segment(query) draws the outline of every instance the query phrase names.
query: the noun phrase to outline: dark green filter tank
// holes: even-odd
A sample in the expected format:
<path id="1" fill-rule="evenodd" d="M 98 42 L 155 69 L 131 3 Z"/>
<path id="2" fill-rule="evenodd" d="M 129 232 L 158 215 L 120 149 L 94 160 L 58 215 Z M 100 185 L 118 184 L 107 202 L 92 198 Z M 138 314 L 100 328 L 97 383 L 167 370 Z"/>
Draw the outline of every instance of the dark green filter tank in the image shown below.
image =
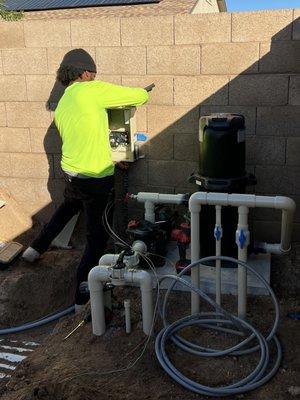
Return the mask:
<path id="1" fill-rule="evenodd" d="M 196 182 L 199 186 L 199 191 L 231 193 L 244 193 L 248 178 L 245 169 L 245 120 L 243 116 L 238 114 L 215 114 L 200 117 L 199 135 L 200 149 L 200 157 L 199 174 L 196 178 Z M 215 255 L 215 240 L 214 236 L 215 218 L 215 207 L 211 206 L 203 206 L 201 211 L 200 218 L 201 230 L 200 237 L 201 257 Z M 222 246 L 222 255 L 237 257 L 237 247 L 235 243 L 235 232 L 237 228 L 238 215 L 236 207 L 222 207 L 222 225 L 223 229 Z"/>

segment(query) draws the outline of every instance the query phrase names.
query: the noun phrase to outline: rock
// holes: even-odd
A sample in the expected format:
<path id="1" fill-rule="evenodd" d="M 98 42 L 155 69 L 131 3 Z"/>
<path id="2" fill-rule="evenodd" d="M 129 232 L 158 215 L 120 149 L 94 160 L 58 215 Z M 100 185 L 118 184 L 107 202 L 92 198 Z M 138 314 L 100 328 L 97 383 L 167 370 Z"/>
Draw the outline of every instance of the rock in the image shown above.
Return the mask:
<path id="1" fill-rule="evenodd" d="M 300 394 L 300 386 L 291 386 L 288 388 L 288 392 L 293 396 L 299 396 Z"/>

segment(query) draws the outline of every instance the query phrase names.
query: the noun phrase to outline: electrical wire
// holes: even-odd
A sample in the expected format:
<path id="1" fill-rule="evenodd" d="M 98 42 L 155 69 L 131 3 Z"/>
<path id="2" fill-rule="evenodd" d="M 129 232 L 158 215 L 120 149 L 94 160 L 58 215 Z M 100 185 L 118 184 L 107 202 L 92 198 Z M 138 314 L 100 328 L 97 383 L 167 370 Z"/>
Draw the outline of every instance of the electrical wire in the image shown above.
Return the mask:
<path id="1" fill-rule="evenodd" d="M 156 299 L 150 331 L 148 335 L 145 343 L 141 352 L 135 360 L 131 362 L 125 367 L 117 369 L 100 372 L 94 371 L 90 371 L 74 375 L 68 377 L 60 382 L 66 382 L 82 376 L 90 376 L 92 375 L 97 376 L 101 376 L 113 374 L 118 373 L 122 373 L 126 372 L 134 367 L 138 363 L 145 353 L 152 336 L 157 315 L 158 307 L 159 303 L 160 289 L 160 284 L 159 279 L 156 273 L 154 264 L 148 257 L 143 254 L 138 252 L 139 255 L 146 261 L 153 272 L 157 280 L 157 294 Z M 134 350 L 138 348 L 137 345 Z M 128 355 L 132 353 L 130 352 Z"/>
<path id="2" fill-rule="evenodd" d="M 165 278 L 174 280 L 165 295 L 162 310 L 162 316 L 164 327 L 156 337 L 155 349 L 157 358 L 163 369 L 178 383 L 189 390 L 202 395 L 214 397 L 227 396 L 244 393 L 257 388 L 269 381 L 277 373 L 282 357 L 282 349 L 276 334 L 279 321 L 279 306 L 275 294 L 266 280 L 251 267 L 245 263 L 230 257 L 220 256 L 213 256 L 204 258 L 193 263 L 182 270 L 178 276 L 167 275 L 160 278 L 161 283 Z M 230 261 L 242 266 L 253 273 L 263 284 L 267 289 L 273 302 L 275 313 L 273 325 L 266 337 L 249 323 L 226 311 L 200 289 L 180 277 L 191 269 L 209 261 L 216 261 L 214 260 Z M 172 363 L 167 355 L 166 346 L 167 341 L 171 341 L 177 346 L 188 353 L 204 357 L 236 356 L 260 352 L 260 358 L 257 365 L 249 375 L 239 381 L 227 386 L 215 387 L 206 386 L 190 379 L 180 372 Z M 166 317 L 168 298 L 174 286 L 178 281 L 188 287 L 214 308 L 217 312 L 204 312 L 187 316 L 169 324 Z M 241 337 L 241 341 L 233 346 L 222 350 L 200 346 L 183 338 L 178 334 L 184 327 L 196 326 L 233 334 Z M 268 343 L 274 341 L 277 353 L 273 367 L 269 367 L 270 353 Z M 248 347 L 254 340 L 259 341 L 257 346 Z"/>

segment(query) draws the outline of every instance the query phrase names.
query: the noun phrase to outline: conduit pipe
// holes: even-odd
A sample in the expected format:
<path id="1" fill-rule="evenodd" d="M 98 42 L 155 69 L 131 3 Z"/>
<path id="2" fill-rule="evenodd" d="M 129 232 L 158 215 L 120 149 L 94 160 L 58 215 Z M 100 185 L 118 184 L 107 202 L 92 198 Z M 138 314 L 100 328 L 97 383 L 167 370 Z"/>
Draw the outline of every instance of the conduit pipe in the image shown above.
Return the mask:
<path id="1" fill-rule="evenodd" d="M 121 286 L 130 285 L 135 283 L 140 286 L 142 302 L 143 331 L 146 335 L 150 335 L 153 318 L 152 287 L 152 280 L 150 274 L 144 270 L 124 269 L 114 269 L 109 266 L 95 266 L 90 272 L 88 276 L 88 282 L 90 293 L 92 324 L 93 334 L 99 336 L 103 335 L 106 329 L 104 305 L 103 284 L 109 282 L 116 286 Z"/>
<path id="2" fill-rule="evenodd" d="M 242 206 L 250 208 L 272 208 L 282 210 L 281 235 L 281 242 L 278 244 L 266 244 L 265 248 L 273 253 L 280 254 L 288 252 L 290 249 L 293 216 L 296 208 L 295 202 L 290 198 L 282 196 L 260 196 L 244 194 L 211 193 L 203 192 L 196 192 L 189 198 L 189 209 L 191 213 L 191 263 L 197 261 L 200 257 L 200 251 L 199 214 L 201 210 L 201 205 L 209 205 L 232 206 L 238 207 Z M 191 281 L 194 286 L 199 287 L 199 267 L 191 270 Z M 199 313 L 199 299 L 197 295 L 192 293 L 191 305 L 192 309 L 192 313 Z"/>
<path id="3" fill-rule="evenodd" d="M 163 194 L 147 192 L 140 192 L 136 195 L 129 195 L 130 198 L 138 201 L 145 204 L 145 220 L 150 222 L 155 223 L 155 204 L 181 204 L 188 199 L 185 194 Z"/>

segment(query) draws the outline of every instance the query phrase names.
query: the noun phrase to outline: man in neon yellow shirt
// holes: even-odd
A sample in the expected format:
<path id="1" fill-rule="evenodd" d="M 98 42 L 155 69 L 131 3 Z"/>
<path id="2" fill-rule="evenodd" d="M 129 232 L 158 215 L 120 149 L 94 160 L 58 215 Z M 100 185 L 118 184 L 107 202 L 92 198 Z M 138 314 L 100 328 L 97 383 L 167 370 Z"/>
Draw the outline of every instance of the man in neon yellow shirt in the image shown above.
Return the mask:
<path id="1" fill-rule="evenodd" d="M 87 240 L 85 250 L 77 271 L 77 289 L 74 302 L 79 305 L 84 304 L 87 300 L 86 296 L 82 295 L 78 289 L 81 282 L 87 280 L 88 273 L 98 262 L 105 249 L 108 236 L 102 224 L 102 215 L 111 195 L 114 184 L 114 165 L 112 161 L 109 139 L 109 133 L 107 109 L 116 107 L 129 106 L 140 106 L 148 101 L 148 92 L 141 88 L 130 88 L 95 80 L 96 72 L 96 66 L 94 61 L 88 53 L 81 49 L 75 49 L 66 54 L 57 73 L 57 78 L 66 88 L 55 111 L 55 122 L 62 140 L 62 153 L 61 166 L 65 176 L 66 184 L 64 195 L 64 201 L 57 210 L 49 222 L 30 246 L 23 254 L 24 259 L 31 262 L 37 259 L 47 250 L 53 239 L 57 236 L 72 217 L 83 209 L 85 215 Z"/>

